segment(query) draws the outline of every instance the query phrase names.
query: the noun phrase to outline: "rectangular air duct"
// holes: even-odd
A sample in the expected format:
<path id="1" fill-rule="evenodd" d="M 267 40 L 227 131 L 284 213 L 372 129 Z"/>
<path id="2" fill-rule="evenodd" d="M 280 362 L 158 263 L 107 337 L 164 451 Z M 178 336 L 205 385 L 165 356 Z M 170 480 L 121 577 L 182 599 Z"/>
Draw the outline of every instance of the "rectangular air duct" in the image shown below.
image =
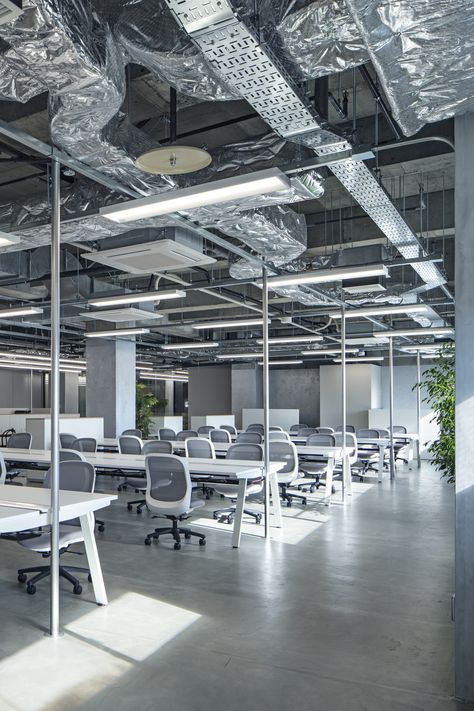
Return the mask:
<path id="1" fill-rule="evenodd" d="M 22 13 L 22 0 L 0 0 L 0 25 L 8 23 L 13 20 Z"/>

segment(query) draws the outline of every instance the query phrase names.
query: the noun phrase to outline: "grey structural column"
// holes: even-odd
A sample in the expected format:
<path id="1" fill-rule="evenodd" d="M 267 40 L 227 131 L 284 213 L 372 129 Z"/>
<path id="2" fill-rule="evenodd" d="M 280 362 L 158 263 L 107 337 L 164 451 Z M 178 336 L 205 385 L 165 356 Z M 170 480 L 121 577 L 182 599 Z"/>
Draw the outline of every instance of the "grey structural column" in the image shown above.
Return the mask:
<path id="1" fill-rule="evenodd" d="M 470 113 L 455 118 L 456 165 L 455 170 L 455 222 L 456 226 L 455 249 L 456 317 L 456 492 L 455 555 L 455 696 L 465 701 L 474 702 L 474 481 L 474 441 L 473 434 L 474 412 L 474 278 L 474 201 L 472 197 L 472 187 L 474 183 L 474 114 Z"/>
<path id="2" fill-rule="evenodd" d="M 342 499 L 344 500 L 346 492 L 345 490 L 345 486 L 348 474 L 347 472 L 346 451 L 347 399 L 347 382 L 346 359 L 346 328 L 345 307 L 344 300 L 341 306 L 341 384 L 342 406 L 342 430 L 343 452 L 343 465 L 342 488 Z M 342 299 L 344 299 L 344 295 L 342 295 Z"/>
<path id="3" fill-rule="evenodd" d="M 269 501 L 270 497 L 269 478 L 269 465 L 270 461 L 269 444 L 269 356 L 268 329 L 268 294 L 267 269 L 264 265 L 263 270 L 262 299 L 263 315 L 262 327 L 263 335 L 263 374 L 262 381 L 264 432 L 264 454 L 265 476 L 265 538 L 268 538 L 270 533 L 270 508 Z"/>
<path id="4" fill-rule="evenodd" d="M 134 338 L 120 337 L 109 338 L 90 338 L 86 340 L 87 380 L 86 387 L 86 413 L 88 417 L 104 417 L 104 437 L 118 437 L 125 429 L 136 428 L 136 347 Z"/>
<path id="5" fill-rule="evenodd" d="M 53 157 L 51 168 L 51 215 L 51 282 L 50 286 L 51 298 L 51 502 L 50 506 L 51 514 L 51 528 L 50 585 L 50 635 L 54 638 L 59 637 L 59 447 L 60 379 L 59 363 L 60 349 L 60 165 L 58 160 Z"/>
<path id="6" fill-rule="evenodd" d="M 393 436 L 394 414 L 394 374 L 393 351 L 393 338 L 389 338 L 389 420 L 390 442 L 390 479 L 395 479 L 395 466 L 394 445 Z"/>

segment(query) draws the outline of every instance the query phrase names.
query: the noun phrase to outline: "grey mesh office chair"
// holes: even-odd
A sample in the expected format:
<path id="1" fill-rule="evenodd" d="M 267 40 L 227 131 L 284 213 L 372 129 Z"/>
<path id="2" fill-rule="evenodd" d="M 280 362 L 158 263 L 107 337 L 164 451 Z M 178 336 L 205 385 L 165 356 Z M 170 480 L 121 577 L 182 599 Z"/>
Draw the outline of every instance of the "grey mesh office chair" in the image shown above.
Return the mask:
<path id="1" fill-rule="evenodd" d="M 280 432 L 284 431 L 282 427 L 280 426 L 270 426 L 269 429 L 269 431 L 280 431 Z"/>
<path id="2" fill-rule="evenodd" d="M 60 490 L 87 492 L 94 492 L 95 474 L 94 467 L 87 462 L 79 461 L 64 461 L 60 463 L 59 478 Z M 59 525 L 59 549 L 60 555 L 67 551 L 69 546 L 84 541 L 78 518 Z M 36 591 L 36 584 L 41 580 L 50 575 L 50 565 L 45 566 L 37 566 L 18 570 L 18 581 L 22 583 L 27 582 L 26 591 L 33 595 Z M 23 547 L 41 554 L 45 557 L 49 556 L 51 552 L 50 541 L 50 531 L 37 536 L 19 541 Z M 60 576 L 68 580 L 73 586 L 73 594 L 79 594 L 83 591 L 79 581 L 73 574 L 79 572 L 88 574 L 91 581 L 89 569 L 75 566 L 60 566 L 59 571 Z M 51 470 L 48 470 L 43 484 L 44 488 L 50 488 Z M 31 578 L 27 580 L 28 573 L 37 573 Z"/>
<path id="3" fill-rule="evenodd" d="M 141 454 L 147 456 L 151 454 L 173 454 L 173 446 L 171 442 L 166 440 L 158 440 L 143 443 Z M 127 478 L 127 485 L 135 490 L 135 493 L 145 494 L 146 486 L 146 477 L 140 476 L 131 476 Z M 127 502 L 127 510 L 131 511 L 134 505 L 136 505 L 136 512 L 139 516 L 146 505 L 146 501 L 145 497 L 140 499 Z"/>
<path id="4" fill-rule="evenodd" d="M 299 430 L 304 428 L 308 428 L 308 425 L 303 423 L 299 423 L 301 424 L 295 424 L 290 427 L 290 433 L 291 433 L 295 434 L 299 432 Z"/>
<path id="5" fill-rule="evenodd" d="M 32 435 L 27 432 L 13 432 L 10 436 L 7 443 L 7 448 L 22 449 L 31 449 L 32 439 Z M 10 463 L 7 469 L 6 479 L 10 483 L 22 473 L 19 468 L 22 464 Z"/>
<path id="6" fill-rule="evenodd" d="M 4 485 L 6 483 L 6 479 L 7 471 L 4 459 L 2 454 L 0 452 L 0 485 Z"/>
<path id="7" fill-rule="evenodd" d="M 215 450 L 212 441 L 206 438 L 200 437 L 195 438 L 188 438 L 185 442 L 185 453 L 187 458 L 196 458 L 215 459 L 216 457 Z"/>
<path id="8" fill-rule="evenodd" d="M 364 443 L 359 440 L 366 438 L 371 439 L 381 439 L 380 430 L 371 428 L 367 429 L 359 429 L 357 432 L 359 475 L 361 479 L 371 470 L 376 471 L 380 458 L 379 448 L 377 444 Z"/>
<path id="9" fill-rule="evenodd" d="M 323 454 L 305 455 L 300 455 L 300 469 L 303 473 L 305 478 L 312 477 L 314 481 L 298 483 L 298 489 L 305 491 L 309 490 L 312 493 L 321 486 L 321 476 L 326 473 L 328 464 L 328 457 Z M 306 446 L 335 447 L 335 436 L 331 434 L 316 433 L 309 436 L 306 442 Z"/>
<path id="10" fill-rule="evenodd" d="M 304 426 L 299 429 L 297 433 L 297 436 L 304 437 L 308 437 L 314 434 L 317 434 L 316 428 L 312 427 L 308 427 Z"/>
<path id="11" fill-rule="evenodd" d="M 161 428 L 158 430 L 159 440 L 175 441 L 176 439 L 176 435 L 175 431 L 169 428 Z"/>
<path id="12" fill-rule="evenodd" d="M 221 424 L 220 429 L 228 431 L 231 435 L 236 436 L 237 434 L 237 430 L 234 426 L 230 425 L 222 425 Z"/>
<path id="13" fill-rule="evenodd" d="M 335 430 L 333 428 L 329 427 L 319 427 L 319 426 L 315 428 L 317 434 L 333 434 Z"/>
<path id="14" fill-rule="evenodd" d="M 90 437 L 83 437 L 81 438 L 77 438 L 70 448 L 83 452 L 95 453 L 97 450 L 97 439 Z"/>
<path id="15" fill-rule="evenodd" d="M 71 449 L 73 445 L 77 438 L 77 436 L 73 434 L 67 433 L 61 433 L 59 434 L 60 444 L 61 448 L 66 449 Z"/>
<path id="16" fill-rule="evenodd" d="M 210 440 L 213 442 L 227 443 L 231 443 L 231 437 L 230 433 L 226 430 L 222 429 L 213 429 L 210 433 Z"/>
<path id="17" fill-rule="evenodd" d="M 141 439 L 133 435 L 123 435 L 118 438 L 118 444 L 119 454 L 124 455 L 133 455 L 138 456 L 142 454 L 142 450 L 143 444 Z M 124 491 L 129 487 L 134 489 L 137 493 L 140 488 L 145 489 L 144 485 L 145 479 L 142 477 L 143 486 L 138 487 L 132 482 L 135 482 L 137 477 L 137 470 L 126 469 L 120 469 L 120 473 L 124 476 L 124 480 L 117 488 L 118 491 Z"/>
<path id="18" fill-rule="evenodd" d="M 59 462 L 72 461 L 87 461 L 83 453 L 76 450 L 68 449 L 59 449 Z M 99 532 L 105 532 L 105 523 L 103 520 L 95 518 L 95 523 Z"/>
<path id="19" fill-rule="evenodd" d="M 263 461 L 263 449 L 261 445 L 252 443 L 237 443 L 230 446 L 226 454 L 226 459 L 233 459 L 251 461 Z M 214 490 L 219 494 L 236 502 L 238 494 L 238 484 L 220 484 L 213 484 Z M 234 505 L 225 509 L 217 510 L 213 512 L 213 517 L 221 522 L 231 523 L 235 517 L 236 507 Z M 252 496 L 260 493 L 263 488 L 263 478 L 247 486 L 247 496 Z M 244 508 L 244 513 L 254 518 L 258 525 L 263 517 L 261 513 L 248 508 Z"/>
<path id="20" fill-rule="evenodd" d="M 283 431 L 277 430 L 279 431 L 270 431 L 269 434 L 269 439 L 270 441 L 279 440 L 284 440 L 289 441 L 290 437 L 288 433 Z"/>
<path id="21" fill-rule="evenodd" d="M 262 434 L 263 436 L 264 430 L 264 426 L 261 424 L 255 423 L 257 424 L 250 424 L 246 429 L 247 432 L 258 432 Z"/>
<path id="22" fill-rule="evenodd" d="M 406 450 L 410 442 L 410 439 L 397 439 L 393 442 L 394 450 L 395 461 L 399 459 L 408 465 L 408 459 Z M 393 427 L 393 434 L 399 436 L 407 433 L 407 429 L 405 426 L 395 425 Z"/>
<path id="23" fill-rule="evenodd" d="M 206 438 L 209 434 L 214 428 L 214 426 L 208 425 L 205 425 L 198 427 L 197 431 L 198 435 L 205 436 Z"/>
<path id="24" fill-rule="evenodd" d="M 206 542 L 206 536 L 178 525 L 183 520 L 187 518 L 194 510 L 203 506 L 204 500 L 192 500 L 192 485 L 188 466 L 185 460 L 174 455 L 154 454 L 146 457 L 146 474 L 147 478 L 146 499 L 147 506 L 151 512 L 159 516 L 164 516 L 172 522 L 172 526 L 157 528 L 145 538 L 145 545 L 150 545 L 153 539 L 158 540 L 162 534 L 171 534 L 175 540 L 174 549 L 178 551 L 181 547 L 181 534 L 187 540 L 194 536 L 199 539 L 199 545 L 204 546 Z"/>
<path id="25" fill-rule="evenodd" d="M 248 431 L 239 434 L 236 439 L 236 443 L 243 444 L 247 443 L 254 444 L 261 444 L 263 440 L 263 436 L 260 432 L 254 431 L 250 431 L 246 430 Z"/>
<path id="26" fill-rule="evenodd" d="M 123 431 L 121 436 L 128 436 L 126 435 L 134 436 L 138 438 L 142 439 L 142 430 L 138 429 L 127 429 Z"/>
<path id="27" fill-rule="evenodd" d="M 269 442 L 269 447 L 270 461 L 275 462 L 284 462 L 284 466 L 277 471 L 278 482 L 281 492 L 281 499 L 286 502 L 287 507 L 291 507 L 293 499 L 300 499 L 302 504 L 306 506 L 307 500 L 305 496 L 288 491 L 288 487 L 297 479 L 299 468 L 297 451 L 295 446 L 292 442 L 281 440 Z"/>
<path id="28" fill-rule="evenodd" d="M 355 426 L 348 424 L 346 424 L 346 432 L 355 434 L 356 432 L 356 430 Z M 337 429 L 334 431 L 338 432 L 342 432 L 343 428 L 342 424 L 335 428 Z"/>
<path id="29" fill-rule="evenodd" d="M 182 431 L 177 434 L 176 439 L 178 441 L 184 441 L 189 438 L 192 437 L 197 437 L 198 435 L 197 431 L 189 430 L 184 430 L 186 431 Z"/>

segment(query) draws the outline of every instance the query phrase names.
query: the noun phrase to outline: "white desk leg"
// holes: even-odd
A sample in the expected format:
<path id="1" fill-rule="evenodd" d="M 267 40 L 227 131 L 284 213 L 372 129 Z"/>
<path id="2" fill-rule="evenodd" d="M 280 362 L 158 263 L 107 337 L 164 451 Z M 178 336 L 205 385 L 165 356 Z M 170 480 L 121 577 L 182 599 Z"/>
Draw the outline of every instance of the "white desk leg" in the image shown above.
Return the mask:
<path id="1" fill-rule="evenodd" d="M 240 545 L 242 523 L 243 515 L 243 511 L 245 504 L 247 481 L 244 477 L 239 480 L 238 495 L 236 505 L 236 514 L 235 512 L 232 540 L 232 546 L 237 549 Z"/>
<path id="2" fill-rule="evenodd" d="M 269 480 L 271 492 L 272 500 L 272 512 L 275 517 L 275 526 L 278 528 L 282 528 L 282 518 L 281 509 L 280 494 L 278 482 L 278 477 L 276 472 L 269 475 Z"/>
<path id="3" fill-rule="evenodd" d="M 350 496 L 352 493 L 352 479 L 351 468 L 349 458 L 350 460 L 350 455 L 346 454 L 343 459 L 343 474 L 345 489 L 345 493 Z"/>
<path id="4" fill-rule="evenodd" d="M 100 605 L 107 605 L 108 603 L 104 582 L 101 569 L 94 531 L 95 522 L 93 514 L 90 512 L 80 517 L 81 528 L 83 534 L 88 564 L 92 580 L 96 601 Z"/>
<path id="5" fill-rule="evenodd" d="M 417 439 L 416 441 L 417 455 L 417 467 L 420 468 L 421 466 L 421 444 L 420 439 Z"/>
<path id="6" fill-rule="evenodd" d="M 386 447 L 384 444 L 379 446 L 379 457 L 378 478 L 378 482 L 382 484 L 383 478 L 385 453 Z"/>
<path id="7" fill-rule="evenodd" d="M 328 457 L 328 462 L 326 475 L 326 479 L 325 494 L 326 492 L 325 501 L 325 505 L 328 506 L 331 504 L 332 492 L 333 479 L 334 459 L 333 457 Z"/>
<path id="8" fill-rule="evenodd" d="M 414 457 L 414 441 L 412 438 L 409 443 L 408 450 L 408 466 L 410 470 L 412 469 L 412 465 Z"/>

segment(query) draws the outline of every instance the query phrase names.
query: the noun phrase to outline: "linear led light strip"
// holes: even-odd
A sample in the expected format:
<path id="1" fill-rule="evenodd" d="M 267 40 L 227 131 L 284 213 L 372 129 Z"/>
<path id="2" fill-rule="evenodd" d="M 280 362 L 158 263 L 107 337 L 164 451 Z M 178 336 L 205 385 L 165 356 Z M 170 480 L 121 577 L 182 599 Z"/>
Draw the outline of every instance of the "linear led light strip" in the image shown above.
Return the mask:
<path id="1" fill-rule="evenodd" d="M 178 190 L 163 194 L 155 195 L 101 208 L 99 212 L 103 217 L 119 223 L 123 223 L 181 211 L 185 211 L 203 206 L 223 203 L 257 195 L 277 192 L 289 189 L 291 184 L 289 178 L 276 167 L 251 174 L 216 181 Z"/>
<path id="2" fill-rule="evenodd" d="M 5 365 L 9 364 L 14 365 L 20 365 L 29 368 L 30 366 L 37 367 L 43 366 L 49 370 L 51 366 L 50 361 L 34 361 L 27 359 L 22 360 L 20 359 L 10 359 L 0 359 L 0 365 Z M 70 365 L 68 364 L 60 363 L 60 369 L 65 371 L 69 370 L 76 371 L 80 371 L 85 370 L 85 366 Z"/>
<path id="3" fill-rule="evenodd" d="M 172 290 L 168 291 L 164 291 L 138 292 L 114 296 L 102 297 L 95 297 L 89 300 L 88 304 L 92 306 L 111 306 L 123 304 L 129 304 L 145 302 L 155 302 L 182 298 L 186 298 L 186 292 L 181 290 Z"/>
<path id="4" fill-rule="evenodd" d="M 427 336 L 454 335 L 454 329 L 449 327 L 436 327 L 434 328 L 417 328 L 401 330 L 374 331 L 374 336 L 382 336 L 387 338 L 394 337 L 408 337 Z"/>
<path id="5" fill-rule="evenodd" d="M 117 329 L 113 330 L 97 331 L 85 333 L 86 338 L 96 338 L 113 337 L 139 335 L 150 333 L 150 329 L 146 328 L 131 328 L 129 329 Z"/>
<path id="6" fill-rule="evenodd" d="M 346 358 L 345 361 L 347 363 L 370 362 L 381 361 L 385 360 L 383 356 L 363 356 L 365 357 L 350 358 Z M 332 360 L 335 363 L 342 363 L 342 358 L 336 358 Z"/>
<path id="7" fill-rule="evenodd" d="M 161 349 L 166 350 L 174 350 L 203 349 L 214 348 L 219 347 L 220 343 L 213 341 L 206 342 L 201 342 L 197 343 L 193 342 L 186 342 L 170 344 L 164 344 L 160 345 Z"/>
<path id="8" fill-rule="evenodd" d="M 158 374 L 140 373 L 140 379 L 151 380 L 176 381 L 181 382 L 188 382 L 188 378 L 184 376 L 175 375 L 177 376 L 165 374 Z"/>
<path id="9" fill-rule="evenodd" d="M 19 353 L 8 351 L 0 351 L 0 357 L 11 358 L 11 359 L 16 358 L 24 360 L 29 360 L 45 362 L 50 362 L 50 356 L 46 355 L 42 356 L 34 354 L 24 353 Z M 70 359 L 64 356 L 60 356 L 60 364 L 86 365 L 86 359 Z"/>
<path id="10" fill-rule="evenodd" d="M 263 319 L 254 318 L 256 319 L 242 319 L 222 321 L 211 321 L 194 324 L 192 327 L 197 330 L 218 329 L 230 329 L 248 326 L 258 326 L 263 327 Z M 267 323 L 271 323 L 269 319 Z"/>
<path id="11" fill-rule="evenodd" d="M 11 369 L 28 370 L 48 372 L 52 369 L 47 364 L 35 363 L 31 363 L 23 365 L 19 363 L 10 363 L 0 362 L 0 368 Z M 79 374 L 83 372 L 81 369 L 64 368 L 63 366 L 60 366 L 60 372 L 67 372 Z"/>
<path id="12" fill-rule="evenodd" d="M 323 349 L 318 350 L 309 350 L 301 351 L 301 355 L 310 356 L 315 356 L 319 357 L 328 355 L 332 356 L 341 354 L 343 350 L 339 349 L 328 349 L 330 350 Z M 345 352 L 346 354 L 356 353 L 360 352 L 358 348 L 346 348 Z"/>
<path id="13" fill-rule="evenodd" d="M 377 316 L 399 314 L 403 314 L 426 313 L 429 309 L 428 305 L 422 304 L 402 305 L 372 307 L 352 309 L 345 311 L 345 318 L 355 318 L 371 316 Z M 332 318 L 337 319 L 341 318 L 341 311 L 332 314 Z"/>
<path id="14" fill-rule="evenodd" d="M 263 353 L 261 352 L 258 353 L 254 352 L 248 352 L 250 353 L 245 353 L 227 354 L 217 355 L 216 358 L 222 360 L 245 359 L 251 359 L 255 358 L 256 359 L 263 358 Z"/>
<path id="15" fill-rule="evenodd" d="M 282 344 L 282 345 L 286 344 L 290 345 L 293 344 L 302 343 L 319 342 L 323 340 L 322 336 L 315 335 L 313 336 L 305 336 L 283 337 L 277 338 L 279 337 L 269 338 L 268 341 L 269 345 Z M 256 341 L 259 345 L 263 344 L 263 339 L 258 339 Z"/>
<path id="16" fill-rule="evenodd" d="M 294 359 L 292 360 L 270 360 L 269 362 L 269 366 L 278 365 L 291 365 L 302 364 L 304 360 L 298 359 Z M 264 366 L 263 362 L 258 362 L 258 365 Z"/>
<path id="17" fill-rule="evenodd" d="M 0 319 L 11 318 L 30 315 L 39 314 L 43 314 L 43 309 L 36 307 L 17 307 L 19 308 L 3 309 L 0 310 Z"/>
<path id="18" fill-rule="evenodd" d="M 300 285 L 318 283 L 328 283 L 332 282 L 382 276 L 387 274 L 387 268 L 382 264 L 348 267 L 329 269 L 313 270 L 304 272 L 297 274 L 291 274 L 273 277 L 268 278 L 268 288 L 282 287 L 292 285 Z M 263 286 L 260 281 L 258 286 Z"/>

